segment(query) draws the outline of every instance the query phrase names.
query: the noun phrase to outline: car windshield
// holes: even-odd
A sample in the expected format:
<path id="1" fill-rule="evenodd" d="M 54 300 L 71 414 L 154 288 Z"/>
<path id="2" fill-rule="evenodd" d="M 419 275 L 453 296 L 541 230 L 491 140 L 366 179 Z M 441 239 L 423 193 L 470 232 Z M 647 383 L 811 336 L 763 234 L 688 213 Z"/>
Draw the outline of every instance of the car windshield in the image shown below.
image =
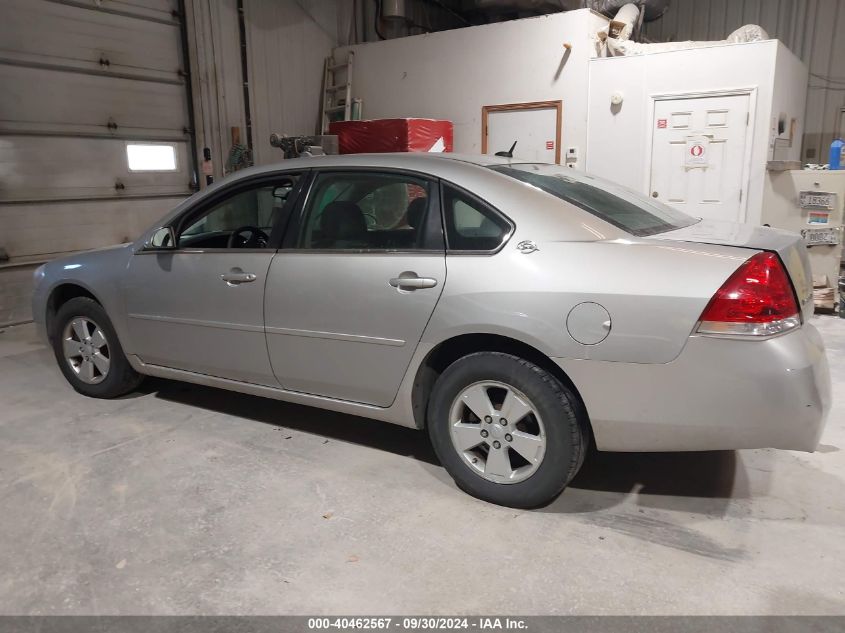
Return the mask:
<path id="1" fill-rule="evenodd" d="M 527 164 L 491 165 L 491 169 L 533 186 L 560 199 L 570 203 L 636 236 L 648 236 L 685 227 L 697 223 L 699 219 L 685 214 L 657 201 L 608 181 L 556 165 L 525 163 Z"/>

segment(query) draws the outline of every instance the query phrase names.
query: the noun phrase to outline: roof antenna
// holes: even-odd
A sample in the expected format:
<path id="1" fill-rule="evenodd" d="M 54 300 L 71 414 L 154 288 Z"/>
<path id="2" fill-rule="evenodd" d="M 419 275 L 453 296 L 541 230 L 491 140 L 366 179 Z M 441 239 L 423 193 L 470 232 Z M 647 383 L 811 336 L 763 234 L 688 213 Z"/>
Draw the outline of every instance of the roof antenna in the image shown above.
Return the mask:
<path id="1" fill-rule="evenodd" d="M 494 156 L 500 157 L 513 158 L 513 152 L 517 144 L 517 141 L 514 142 L 508 151 L 504 151 L 496 152 Z"/>

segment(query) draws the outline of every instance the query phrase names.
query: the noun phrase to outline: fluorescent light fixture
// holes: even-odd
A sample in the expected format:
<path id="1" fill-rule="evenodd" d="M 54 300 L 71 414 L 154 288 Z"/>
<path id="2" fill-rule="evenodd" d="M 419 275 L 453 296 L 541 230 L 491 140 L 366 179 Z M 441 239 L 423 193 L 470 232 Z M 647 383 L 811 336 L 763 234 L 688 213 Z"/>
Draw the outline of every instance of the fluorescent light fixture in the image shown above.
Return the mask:
<path id="1" fill-rule="evenodd" d="M 172 144 L 132 143 L 127 143 L 126 148 L 129 171 L 176 171 L 176 147 Z"/>

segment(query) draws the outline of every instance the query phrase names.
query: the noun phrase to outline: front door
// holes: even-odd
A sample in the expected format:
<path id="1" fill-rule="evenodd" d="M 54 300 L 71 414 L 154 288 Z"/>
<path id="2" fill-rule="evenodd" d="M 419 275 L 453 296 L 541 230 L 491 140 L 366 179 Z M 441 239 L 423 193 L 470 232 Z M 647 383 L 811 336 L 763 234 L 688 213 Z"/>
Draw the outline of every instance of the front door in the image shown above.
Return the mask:
<path id="1" fill-rule="evenodd" d="M 291 234 L 289 248 L 282 248 L 270 264 L 265 305 L 267 344 L 276 378 L 287 390 L 386 407 L 392 403 L 424 329 L 442 291 L 446 279 L 445 254 L 435 183 L 413 175 L 372 171 L 325 171 L 316 175 L 300 221 Z"/>
<path id="2" fill-rule="evenodd" d="M 175 250 L 142 251 L 133 256 L 126 279 L 125 292 L 128 321 L 133 350 L 145 363 L 247 382 L 278 386 L 270 365 L 264 333 L 264 289 L 268 271 L 275 252 L 273 228 L 283 221 L 292 201 L 286 201 L 297 176 L 284 176 L 241 187 L 201 208 L 188 211 L 176 224 L 177 246 Z"/>
<path id="3" fill-rule="evenodd" d="M 656 100 L 654 111 L 650 195 L 690 215 L 707 219 L 733 221 L 744 221 L 743 200 L 744 173 L 750 97 L 746 94 L 740 95 Z"/>

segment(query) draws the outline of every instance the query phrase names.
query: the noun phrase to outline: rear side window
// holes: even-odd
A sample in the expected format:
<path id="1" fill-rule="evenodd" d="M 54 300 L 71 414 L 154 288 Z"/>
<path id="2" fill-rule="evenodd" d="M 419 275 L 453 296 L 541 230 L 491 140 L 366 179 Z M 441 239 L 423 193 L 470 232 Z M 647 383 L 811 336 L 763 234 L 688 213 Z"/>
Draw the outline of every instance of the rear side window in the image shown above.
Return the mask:
<path id="1" fill-rule="evenodd" d="M 497 250 L 504 242 L 511 232 L 511 225 L 498 213 L 480 201 L 448 185 L 444 185 L 443 192 L 444 216 L 448 249 L 452 251 L 466 251 L 489 252 Z"/>
<path id="2" fill-rule="evenodd" d="M 310 192 L 298 246 L 304 249 L 365 251 L 398 251 L 435 249 L 439 246 L 428 229 L 430 204 L 429 191 L 433 185 L 429 182 L 411 175 L 367 171 L 363 172 L 326 172 L 317 176 Z M 441 235 L 439 249 L 443 250 Z M 436 229 L 441 230 L 437 220 Z"/>
<path id="3" fill-rule="evenodd" d="M 677 229 L 696 223 L 699 219 L 687 215 L 653 199 L 610 182 L 555 165 L 537 164 L 516 164 L 509 166 L 491 166 L 493 170 L 534 186 L 560 199 L 570 203 L 635 236 L 647 236 Z"/>

